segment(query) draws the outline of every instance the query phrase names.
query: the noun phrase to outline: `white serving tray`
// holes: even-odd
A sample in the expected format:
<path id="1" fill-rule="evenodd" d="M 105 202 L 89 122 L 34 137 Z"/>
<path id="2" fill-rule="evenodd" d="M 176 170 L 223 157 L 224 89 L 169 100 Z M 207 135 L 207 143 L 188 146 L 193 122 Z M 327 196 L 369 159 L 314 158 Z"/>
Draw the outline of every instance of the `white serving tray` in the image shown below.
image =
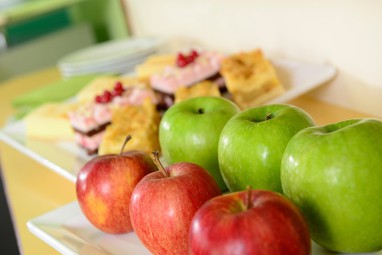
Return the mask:
<path id="1" fill-rule="evenodd" d="M 95 228 L 84 216 L 77 202 L 73 202 L 65 206 L 52 211 L 27 222 L 27 226 L 31 232 L 61 253 L 67 255 L 87 254 L 98 255 L 104 254 L 147 255 L 151 254 L 143 245 L 134 232 L 126 234 L 115 235 L 103 233 Z"/>
<path id="2" fill-rule="evenodd" d="M 86 162 L 92 158 L 83 150 L 73 142 L 51 142 L 25 138 L 25 127 L 23 121 L 15 121 L 17 122 L 12 122 L 5 126 L 0 132 L 0 139 L 6 143 L 55 172 L 73 182 L 76 182 L 77 173 Z"/>
<path id="3" fill-rule="evenodd" d="M 80 255 L 84 254 L 101 255 L 147 255 L 151 254 L 143 245 L 134 232 L 126 234 L 118 235 L 106 234 L 96 229 L 84 216 L 77 202 L 73 202 L 65 206 L 52 211 L 29 221 L 27 225 L 30 231 L 38 237 L 64 255 Z M 323 249 L 312 241 L 312 255 L 325 255 L 336 254 Z M 375 253 L 368 253 L 368 255 L 382 255 L 382 251 Z M 358 254 L 365 255 L 367 254 Z"/>
<path id="4" fill-rule="evenodd" d="M 44 142 L 25 138 L 25 129 L 22 121 L 16 122 L 11 122 L 0 131 L 0 139 L 44 165 L 73 182 L 75 182 L 78 171 L 90 157 L 74 144 L 61 142 L 55 143 Z M 268 102 L 268 104 L 275 103 L 285 103 L 319 86 L 333 78 L 336 74 L 336 70 L 333 66 L 321 64 L 308 63 L 287 59 L 273 59 L 271 60 L 280 79 L 287 91 L 280 96 Z"/>

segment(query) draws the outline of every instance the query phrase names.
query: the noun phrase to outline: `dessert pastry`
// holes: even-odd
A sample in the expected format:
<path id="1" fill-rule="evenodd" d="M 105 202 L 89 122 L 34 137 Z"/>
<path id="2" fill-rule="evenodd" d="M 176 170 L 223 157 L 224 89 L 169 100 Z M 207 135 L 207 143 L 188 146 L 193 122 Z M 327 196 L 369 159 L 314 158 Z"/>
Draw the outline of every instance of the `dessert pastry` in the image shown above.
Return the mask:
<path id="1" fill-rule="evenodd" d="M 233 100 L 240 108 L 244 109 L 262 104 L 271 99 L 285 92 L 285 90 L 278 78 L 276 73 L 272 65 L 263 55 L 262 50 L 256 50 L 249 52 L 243 52 L 229 56 L 222 61 L 221 73 L 225 80 L 226 86 Z"/>
<path id="2" fill-rule="evenodd" d="M 125 146 L 124 150 L 140 150 L 149 153 L 159 149 L 158 131 L 160 118 L 159 114 L 156 109 L 156 105 L 149 100 L 145 100 L 143 104 L 139 106 L 125 106 L 113 109 L 113 112 L 111 124 L 107 127 L 99 148 L 99 155 L 119 153 L 125 140 L 128 135 L 132 135 L 132 139 Z"/>
<path id="3" fill-rule="evenodd" d="M 74 133 L 71 127 L 67 113 L 77 107 L 75 103 L 46 103 L 31 111 L 24 119 L 26 134 L 27 138 L 34 138 L 52 141 L 63 140 L 74 140 Z"/>
<path id="4" fill-rule="evenodd" d="M 157 92 L 160 102 L 164 109 L 165 109 L 172 105 L 174 101 L 174 94 L 177 89 L 181 87 L 188 87 L 205 80 L 212 79 L 218 79 L 220 75 L 219 76 L 220 64 L 224 56 L 216 52 L 206 51 L 199 53 L 193 49 L 188 55 L 182 53 L 178 53 L 175 63 L 165 68 L 162 73 L 152 75 L 150 79 L 151 87 Z"/>
<path id="5" fill-rule="evenodd" d="M 80 102 L 89 102 L 93 101 L 96 96 L 102 93 L 106 90 L 112 90 L 116 83 L 121 83 L 123 87 L 139 86 L 140 87 L 149 87 L 148 83 L 143 80 L 136 77 L 130 76 L 101 76 L 94 79 L 76 94 L 76 99 Z"/>
<path id="6" fill-rule="evenodd" d="M 217 96 L 217 97 L 221 96 L 221 94 L 218 86 L 216 83 L 209 81 L 204 81 L 190 87 L 181 87 L 176 90 L 175 95 L 175 103 L 191 98 L 202 96 Z"/>
<path id="7" fill-rule="evenodd" d="M 157 102 L 154 92 L 148 87 L 137 84 L 137 86 L 124 87 L 120 81 L 116 82 L 112 91 L 107 90 L 101 94 L 94 97 L 92 102 L 84 102 L 74 111 L 69 112 L 69 116 L 70 122 L 75 133 L 75 139 L 76 143 L 86 150 L 89 154 L 93 154 L 97 153 L 98 147 L 102 140 L 105 128 L 110 124 L 113 109 L 123 106 L 138 106 L 142 104 L 145 99 L 147 99 L 155 105 Z"/>
<path id="8" fill-rule="evenodd" d="M 149 80 L 152 75 L 162 73 L 167 66 L 175 65 L 176 58 L 177 57 L 171 54 L 162 54 L 160 55 L 155 55 L 148 57 L 144 63 L 140 64 L 135 67 L 135 71 L 138 77 L 142 79 L 146 79 Z"/>

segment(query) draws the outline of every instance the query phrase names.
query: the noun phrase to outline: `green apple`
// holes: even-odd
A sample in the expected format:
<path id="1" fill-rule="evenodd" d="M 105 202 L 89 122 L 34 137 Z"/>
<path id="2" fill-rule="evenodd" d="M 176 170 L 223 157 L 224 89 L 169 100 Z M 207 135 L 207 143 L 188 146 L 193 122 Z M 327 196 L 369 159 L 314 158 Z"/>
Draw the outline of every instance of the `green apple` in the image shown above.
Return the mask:
<path id="1" fill-rule="evenodd" d="M 210 172 L 224 192 L 227 188 L 220 174 L 218 161 L 217 150 L 220 133 L 226 123 L 229 119 L 240 111 L 237 105 L 227 99 L 220 97 L 207 97 L 202 97 L 192 98 L 178 103 L 169 108 L 164 114 L 160 122 L 159 139 L 161 149 L 165 162 L 172 164 L 178 162 L 190 162 L 198 164 Z"/>
<path id="2" fill-rule="evenodd" d="M 305 129 L 292 138 L 287 147 L 283 156 L 281 167 L 281 179 L 284 192 L 300 208 L 307 219 L 313 240 L 326 249 L 338 252 L 370 252 L 382 249 L 382 122 L 375 119 L 352 119 L 324 126 Z"/>
<path id="3" fill-rule="evenodd" d="M 249 186 L 255 189 L 266 189 L 282 193 L 280 177 L 280 169 L 281 159 L 285 148 L 290 139 L 299 131 L 303 129 L 314 125 L 313 121 L 309 114 L 297 107 L 290 105 L 280 104 L 269 105 L 256 107 L 245 110 L 236 115 L 228 121 L 221 133 L 218 148 L 218 159 L 221 172 L 224 180 L 231 192 L 245 189 Z"/>

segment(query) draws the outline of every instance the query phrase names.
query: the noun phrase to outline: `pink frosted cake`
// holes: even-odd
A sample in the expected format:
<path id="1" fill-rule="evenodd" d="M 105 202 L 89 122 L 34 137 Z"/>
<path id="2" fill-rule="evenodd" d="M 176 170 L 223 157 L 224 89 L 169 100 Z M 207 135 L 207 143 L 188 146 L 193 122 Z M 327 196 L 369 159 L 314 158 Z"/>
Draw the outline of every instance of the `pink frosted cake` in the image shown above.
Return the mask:
<path id="1" fill-rule="evenodd" d="M 158 93 L 159 93 L 165 105 L 168 107 L 173 103 L 173 95 L 178 88 L 183 87 L 188 87 L 204 80 L 218 79 L 220 77 L 219 72 L 222 60 L 223 60 L 223 55 L 216 52 L 206 51 L 199 53 L 193 49 L 188 55 L 180 53 L 177 56 L 175 65 L 167 66 L 162 73 L 151 76 L 150 81 L 152 88 Z"/>
<path id="2" fill-rule="evenodd" d="M 143 101 L 148 97 L 155 105 L 157 102 L 156 96 L 152 90 L 144 86 L 133 86 L 124 88 L 120 82 L 117 82 L 114 87 L 113 91 L 106 91 L 101 95 L 96 96 L 94 102 L 89 102 L 82 105 L 74 111 L 68 113 L 70 122 L 75 132 L 75 139 L 76 143 L 86 150 L 88 154 L 93 154 L 97 153 L 98 147 L 102 140 L 104 131 L 107 125 L 109 125 L 111 120 L 113 108 L 126 105 L 142 105 Z"/>

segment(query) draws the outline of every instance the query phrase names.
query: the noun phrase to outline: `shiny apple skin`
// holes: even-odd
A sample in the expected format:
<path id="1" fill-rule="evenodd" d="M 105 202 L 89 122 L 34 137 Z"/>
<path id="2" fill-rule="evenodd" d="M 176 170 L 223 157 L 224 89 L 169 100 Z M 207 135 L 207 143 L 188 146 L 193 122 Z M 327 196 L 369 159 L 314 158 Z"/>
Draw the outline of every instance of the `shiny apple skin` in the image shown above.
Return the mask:
<path id="1" fill-rule="evenodd" d="M 316 243 L 330 251 L 345 253 L 367 253 L 381 251 L 376 254 L 382 254 L 382 201 L 381 197 L 382 191 L 382 120 L 366 118 L 364 119 L 349 119 L 322 126 L 308 128 L 300 132 L 291 139 L 285 150 L 281 166 L 281 180 L 284 194 L 292 200 L 298 206 L 305 216 L 309 225 L 312 238 Z"/>
<path id="2" fill-rule="evenodd" d="M 130 200 L 133 190 L 137 184 L 144 176 L 157 170 L 157 167 L 151 158 L 143 152 L 137 151 L 128 151 L 120 155 L 118 154 L 98 156 L 87 162 L 80 171 L 77 177 L 76 184 L 76 191 L 78 202 L 82 211 L 86 217 L 92 224 L 103 232 L 115 234 L 126 233 L 132 231 L 132 227 L 130 219 L 129 208 Z"/>
<path id="3" fill-rule="evenodd" d="M 189 99 L 178 103 L 168 109 L 163 116 L 160 123 L 159 138 L 162 154 L 167 163 L 186 162 L 191 162 L 199 165 L 211 173 L 223 191 L 227 191 L 227 187 L 222 177 L 219 166 L 218 157 L 218 144 L 221 131 L 229 119 L 239 112 L 239 108 L 234 102 L 222 97 L 217 97 L 206 96 Z"/>
<path id="4" fill-rule="evenodd" d="M 153 254 L 160 255 L 182 255 L 188 253 L 188 239 L 190 224 L 195 212 L 208 200 L 221 194 L 221 190 L 212 175 L 203 168 L 193 163 L 181 162 L 166 167 L 167 177 L 160 171 L 146 175 L 136 187 L 133 193 L 130 208 L 131 219 L 134 231 L 142 242 Z"/>
<path id="5" fill-rule="evenodd" d="M 302 109 L 292 105 L 284 104 L 273 104 L 250 108 L 238 113 L 227 122 L 220 134 L 218 149 L 218 158 L 220 170 L 223 178 L 228 187 L 231 192 L 244 190 L 249 186 L 254 189 L 262 189 L 275 191 L 282 193 L 282 189 L 280 177 L 280 168 L 282 156 L 289 141 L 299 131 L 308 127 L 314 126 L 314 122 L 310 115 Z"/>
<path id="6" fill-rule="evenodd" d="M 309 231 L 307 224 L 301 213 L 294 204 L 282 195 L 273 191 L 257 190 L 252 190 L 251 199 L 250 199 L 252 207 L 247 209 L 248 191 L 242 191 L 223 195 L 214 198 L 207 202 L 198 210 L 193 219 L 190 230 L 190 255 L 247 255 L 306 255 L 310 254 L 311 248 L 311 243 Z"/>

